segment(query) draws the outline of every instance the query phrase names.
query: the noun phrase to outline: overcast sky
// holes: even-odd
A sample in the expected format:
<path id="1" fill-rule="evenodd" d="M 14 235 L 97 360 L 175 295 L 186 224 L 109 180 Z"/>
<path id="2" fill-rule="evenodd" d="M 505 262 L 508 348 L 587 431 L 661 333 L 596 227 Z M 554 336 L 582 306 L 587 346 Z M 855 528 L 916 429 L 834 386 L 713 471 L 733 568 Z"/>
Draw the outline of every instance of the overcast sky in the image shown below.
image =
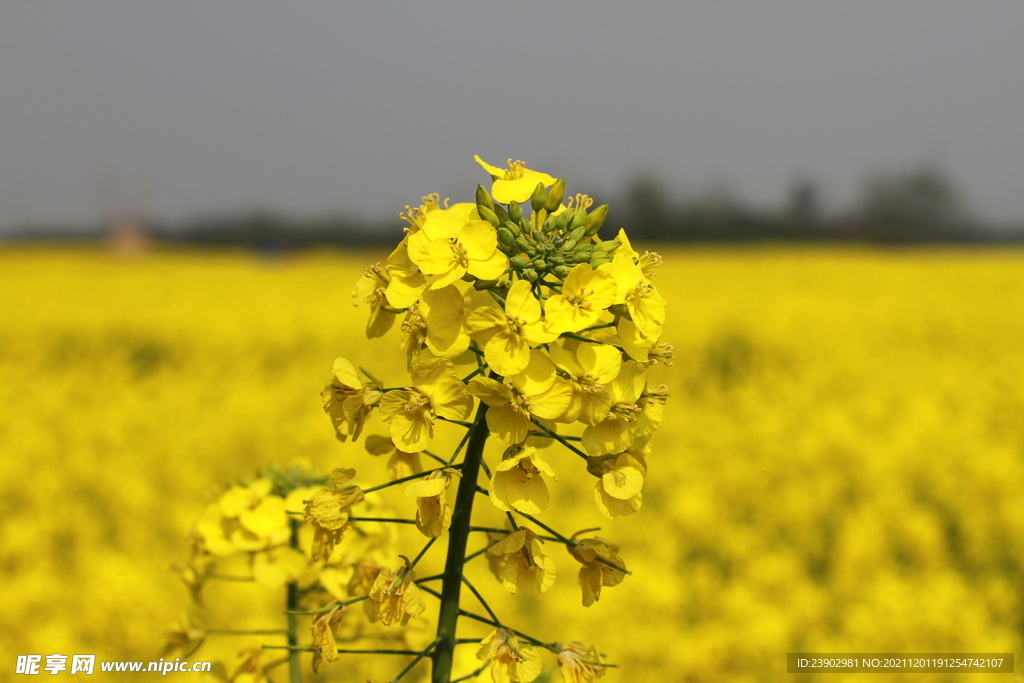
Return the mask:
<path id="1" fill-rule="evenodd" d="M 430 191 L 467 201 L 486 176 L 472 160 L 475 152 L 496 165 L 511 157 L 570 181 L 569 189 L 614 195 L 637 171 L 652 171 L 680 198 L 719 188 L 757 205 L 778 204 L 795 178 L 818 178 L 830 207 L 852 203 L 867 173 L 933 164 L 951 174 L 977 214 L 1000 221 L 1024 220 L 1024 2 L 863 1 L 602 3 L 598 2 L 169 2 L 16 2 L 0 0 L 0 230 L 30 223 L 92 223 L 114 212 L 137 211 L 167 222 L 260 206 L 311 216 L 338 212 L 367 217 L 396 213 Z"/>

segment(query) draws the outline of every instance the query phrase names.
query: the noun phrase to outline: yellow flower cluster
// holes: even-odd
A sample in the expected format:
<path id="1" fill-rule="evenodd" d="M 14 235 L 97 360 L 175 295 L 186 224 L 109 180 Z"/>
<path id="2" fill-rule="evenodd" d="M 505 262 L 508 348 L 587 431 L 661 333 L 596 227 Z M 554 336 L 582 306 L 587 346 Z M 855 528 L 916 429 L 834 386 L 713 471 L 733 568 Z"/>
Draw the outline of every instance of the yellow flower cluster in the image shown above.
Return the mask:
<path id="1" fill-rule="evenodd" d="M 390 453 L 393 482 L 411 480 L 405 494 L 417 502 L 416 527 L 431 540 L 450 530 L 453 514 L 447 491 L 463 476 L 457 466 L 430 453 L 438 421 L 463 424 L 471 437 L 486 414 L 486 430 L 505 444 L 504 456 L 487 471 L 489 499 L 500 512 L 530 516 L 546 512 L 557 473 L 538 448 L 559 442 L 584 459 L 579 468 L 597 478 L 594 494 L 597 509 L 609 518 L 635 513 L 641 506 L 651 438 L 660 423 L 668 389 L 648 383 L 648 368 L 655 363 L 672 364 L 672 347 L 661 342 L 666 303 L 651 281 L 662 259 L 656 254 L 635 252 L 623 230 L 611 241 L 597 237 L 607 214 L 607 205 L 590 211 L 593 201 L 583 194 L 565 199 L 565 182 L 510 161 L 506 171 L 476 159 L 492 177 L 490 189 L 478 186 L 475 203 L 442 203 L 437 195 L 426 196 L 417 208 L 405 207 L 405 236 L 386 261 L 368 267 L 351 292 L 354 304 L 371 308 L 366 330 L 368 338 L 383 337 L 401 317 L 398 346 L 404 353 L 409 379 L 403 386 L 386 387 L 369 372 L 340 357 L 322 399 L 340 440 L 356 439 L 375 408 L 390 434 L 370 436 L 365 447 L 373 455 Z M 537 531 L 515 523 L 487 549 L 493 574 L 510 593 L 538 594 L 547 591 L 555 581 L 555 563 L 541 551 L 544 540 Z M 616 586 L 626 574 L 616 547 L 599 539 L 562 540 L 581 565 L 579 580 L 586 607 L 599 599 L 602 586 Z M 411 577 L 413 562 L 395 575 L 381 571 L 368 593 L 385 624 L 400 625 L 423 609 Z M 361 493 L 337 485 L 316 500 L 319 518 L 306 517 L 317 528 L 318 557 L 327 555 L 347 529 L 347 508 Z M 515 643 L 515 634 L 500 629 L 480 650 L 492 661 L 495 681 L 531 681 L 540 671 Z M 558 660 L 570 669 L 570 680 L 590 680 L 603 670 L 568 650 Z M 424 452 L 449 466 L 427 471 L 421 467 Z M 476 421 L 468 422 L 477 398 L 481 402 Z"/>

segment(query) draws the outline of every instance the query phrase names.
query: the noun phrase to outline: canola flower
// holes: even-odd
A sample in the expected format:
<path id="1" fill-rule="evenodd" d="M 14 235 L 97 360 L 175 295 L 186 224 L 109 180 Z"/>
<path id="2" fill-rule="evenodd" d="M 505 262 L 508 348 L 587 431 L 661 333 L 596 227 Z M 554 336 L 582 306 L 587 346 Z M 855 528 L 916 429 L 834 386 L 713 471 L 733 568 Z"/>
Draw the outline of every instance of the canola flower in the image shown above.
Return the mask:
<path id="1" fill-rule="evenodd" d="M 511 161 L 506 171 L 477 160 L 493 176 L 490 190 L 478 185 L 474 203 L 441 203 L 437 195 L 427 195 L 418 208 L 405 207 L 405 235 L 386 262 L 368 267 L 351 292 L 354 305 L 369 307 L 366 337 L 387 340 L 396 320 L 402 320 L 395 346 L 409 379 L 400 386 L 387 386 L 371 372 L 340 356 L 320 397 L 340 442 L 357 441 L 378 418 L 389 434 L 368 434 L 363 445 L 370 456 L 388 455 L 389 481 L 375 486 L 357 483 L 358 461 L 334 469 L 329 479 L 301 471 L 268 476 L 228 489 L 197 525 L 197 547 L 181 575 L 195 595 L 219 558 L 248 555 L 253 579 L 270 588 L 287 588 L 287 657 L 291 683 L 301 681 L 303 652 L 311 652 L 314 672 L 346 652 L 415 655 L 394 680 L 402 679 L 421 659 L 430 658 L 432 683 L 452 681 L 458 620 L 464 617 L 496 628 L 480 641 L 477 657 L 496 683 L 529 683 L 542 672 L 542 651 L 553 653 L 566 682 L 601 678 L 607 665 L 593 646 L 547 642 L 505 625 L 466 575 L 464 564 L 483 553 L 493 574 L 507 593 L 535 595 L 551 591 L 558 577 L 550 548 L 561 545 L 583 565 L 578 579 L 584 607 L 596 602 L 603 588 L 617 585 L 629 573 L 616 545 L 599 539 L 568 537 L 556 530 L 558 519 L 542 521 L 560 480 L 541 447 L 560 446 L 576 458 L 573 471 L 560 466 L 560 477 L 595 478 L 595 511 L 612 518 L 640 510 L 651 436 L 661 422 L 667 389 L 647 384 L 647 367 L 671 360 L 671 349 L 660 342 L 666 307 L 650 278 L 661 257 L 634 253 L 623 230 L 614 241 L 597 236 L 608 213 L 583 194 L 563 200 L 566 182 Z M 424 592 L 440 600 L 433 641 L 413 649 L 347 649 L 338 646 L 357 618 L 347 607 L 361 601 L 364 620 L 407 634 L 429 613 Z M 414 518 L 371 515 L 376 491 L 400 484 L 415 507 Z M 413 559 L 396 553 L 388 526 L 412 524 L 427 540 Z M 423 578 L 415 569 L 437 539 L 446 534 L 448 545 L 443 573 Z M 507 517 L 507 529 L 472 526 L 477 497 Z M 448 459 L 433 453 L 439 428 L 464 429 L 462 440 Z M 501 461 L 487 463 L 483 451 L 490 435 L 505 445 Z M 487 618 L 468 611 L 461 599 L 464 586 L 485 609 Z M 471 556 L 467 551 L 473 531 L 487 531 L 488 545 Z M 308 646 L 299 645 L 298 618 L 310 618 Z"/>

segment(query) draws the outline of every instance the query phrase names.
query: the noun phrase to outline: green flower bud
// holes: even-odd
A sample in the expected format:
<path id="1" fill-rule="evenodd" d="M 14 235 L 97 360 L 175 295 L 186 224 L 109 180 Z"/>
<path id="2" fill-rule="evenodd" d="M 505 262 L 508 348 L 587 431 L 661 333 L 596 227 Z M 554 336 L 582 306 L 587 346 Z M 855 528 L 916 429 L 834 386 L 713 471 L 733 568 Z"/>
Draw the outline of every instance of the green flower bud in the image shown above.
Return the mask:
<path id="1" fill-rule="evenodd" d="M 578 226 L 569 233 L 566 240 L 571 240 L 577 243 L 585 237 L 585 231 L 587 229 L 583 226 Z"/>
<path id="2" fill-rule="evenodd" d="M 508 205 L 508 214 L 511 221 L 518 223 L 522 216 L 522 212 L 519 202 L 512 200 Z"/>
<path id="3" fill-rule="evenodd" d="M 579 209 L 573 214 L 571 219 L 569 222 L 567 229 L 571 231 L 582 227 L 585 231 L 585 223 L 588 217 L 588 215 L 584 209 Z"/>
<path id="4" fill-rule="evenodd" d="M 533 229 L 531 236 L 535 242 L 540 243 L 544 241 L 544 234 L 539 231 Z"/>
<path id="5" fill-rule="evenodd" d="M 495 228 L 500 226 L 499 218 L 493 211 L 486 207 L 478 205 L 477 209 L 482 219 L 489 221 Z"/>
<path id="6" fill-rule="evenodd" d="M 564 280 L 569 274 L 572 270 L 567 266 L 563 265 L 559 265 L 552 270 L 555 276 L 559 278 Z"/>
<path id="7" fill-rule="evenodd" d="M 495 279 L 496 280 L 476 280 L 473 285 L 476 290 L 480 291 L 485 290 L 498 285 L 499 281 Z"/>
<path id="8" fill-rule="evenodd" d="M 534 282 L 539 278 L 538 274 L 535 270 L 531 269 L 525 269 L 522 274 L 524 279 L 530 282 Z"/>
<path id="9" fill-rule="evenodd" d="M 561 204 L 565 190 L 565 180 L 560 178 L 556 180 L 548 191 L 544 204 L 544 208 L 549 212 L 555 211 Z"/>
<path id="10" fill-rule="evenodd" d="M 515 237 L 521 236 L 522 232 L 520 228 L 516 223 L 510 221 L 504 224 L 504 228 L 510 231 L 511 234 Z"/>
<path id="11" fill-rule="evenodd" d="M 515 269 L 520 271 L 526 269 L 526 264 L 525 260 L 518 256 L 515 256 L 510 259 L 510 265 Z"/>
<path id="12" fill-rule="evenodd" d="M 594 251 L 600 253 L 609 254 L 616 250 L 621 244 L 616 240 L 611 240 L 609 241 L 603 241 L 594 246 Z"/>
<path id="13" fill-rule="evenodd" d="M 583 244 L 579 244 L 576 248 L 576 252 L 588 252 L 588 253 L 593 251 L 595 245 L 592 243 L 585 243 Z"/>
<path id="14" fill-rule="evenodd" d="M 595 269 L 602 265 L 610 263 L 611 259 L 603 255 L 596 255 L 590 259 L 590 265 Z"/>
<path id="15" fill-rule="evenodd" d="M 515 240 L 514 245 L 519 251 L 532 254 L 533 250 L 529 243 L 521 237 Z"/>
<path id="16" fill-rule="evenodd" d="M 547 261 L 550 266 L 561 266 L 564 262 L 562 257 L 555 255 L 548 257 Z"/>
<path id="17" fill-rule="evenodd" d="M 543 183 L 538 183 L 531 198 L 531 206 L 534 212 L 538 212 L 544 208 L 545 204 L 545 189 Z"/>
<path id="18" fill-rule="evenodd" d="M 598 207 L 590 212 L 584 224 L 586 228 L 586 235 L 591 236 L 595 235 L 603 225 L 608 214 L 608 205 L 606 204 Z"/>
<path id="19" fill-rule="evenodd" d="M 527 218 L 521 217 L 518 223 L 522 231 L 526 234 L 530 234 L 533 230 L 533 226 Z"/>
<path id="20" fill-rule="evenodd" d="M 476 203 L 478 207 L 485 207 L 493 212 L 494 208 L 494 204 L 492 199 L 486 189 L 482 185 L 478 185 L 476 192 Z"/>
<path id="21" fill-rule="evenodd" d="M 543 271 L 547 269 L 547 264 L 545 260 L 541 259 L 535 259 L 532 264 L 534 269 L 538 271 Z"/>
<path id="22" fill-rule="evenodd" d="M 509 219 L 508 215 L 506 211 L 501 205 L 496 203 L 494 206 L 494 212 L 498 218 L 500 226 L 507 223 Z"/>
<path id="23" fill-rule="evenodd" d="M 570 252 L 575 250 L 577 243 L 575 240 L 569 239 L 563 243 L 563 249 Z"/>
<path id="24" fill-rule="evenodd" d="M 590 252 L 581 252 L 577 251 L 572 258 L 575 263 L 583 263 L 590 262 L 592 257 Z"/>
<path id="25" fill-rule="evenodd" d="M 500 244 L 508 248 L 513 246 L 515 239 L 515 237 L 511 231 L 505 227 L 497 228 L 497 238 Z"/>

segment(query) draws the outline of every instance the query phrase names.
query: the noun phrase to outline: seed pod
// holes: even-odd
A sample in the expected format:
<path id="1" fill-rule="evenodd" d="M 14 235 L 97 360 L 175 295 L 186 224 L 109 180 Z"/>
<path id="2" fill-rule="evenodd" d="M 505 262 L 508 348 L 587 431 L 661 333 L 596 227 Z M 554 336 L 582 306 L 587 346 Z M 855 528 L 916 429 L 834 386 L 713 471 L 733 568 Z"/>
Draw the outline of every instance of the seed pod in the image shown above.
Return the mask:
<path id="1" fill-rule="evenodd" d="M 556 180 L 552 186 L 548 191 L 544 204 L 544 208 L 549 212 L 555 211 L 561 204 L 564 195 L 565 187 L 565 180 L 560 178 Z"/>
<path id="2" fill-rule="evenodd" d="M 508 248 L 513 246 L 515 239 L 515 237 L 511 231 L 505 227 L 497 228 L 497 238 L 500 244 Z"/>
<path id="3" fill-rule="evenodd" d="M 539 278 L 538 274 L 535 270 L 531 269 L 525 269 L 522 274 L 524 279 L 530 282 L 534 282 Z"/>
<path id="4" fill-rule="evenodd" d="M 609 208 L 607 204 L 598 207 L 590 212 L 584 224 L 586 229 L 586 236 L 594 236 L 602 226 L 607 217 Z"/>
<path id="5" fill-rule="evenodd" d="M 526 264 L 525 260 L 518 256 L 515 256 L 510 259 L 510 263 L 511 267 L 517 270 L 523 270 L 526 268 Z"/>
<path id="6" fill-rule="evenodd" d="M 610 240 L 608 241 L 603 241 L 599 243 L 594 247 L 594 251 L 600 253 L 609 254 L 616 250 L 621 244 L 616 240 Z"/>
<path id="7" fill-rule="evenodd" d="M 500 226 L 499 219 L 495 213 L 487 207 L 478 205 L 477 209 L 482 218 L 492 224 L 496 228 Z"/>
<path id="8" fill-rule="evenodd" d="M 545 195 L 543 183 L 538 183 L 531 198 L 531 206 L 534 212 L 539 212 L 545 207 Z"/>
<path id="9" fill-rule="evenodd" d="M 478 185 L 476 192 L 476 203 L 478 207 L 485 207 L 493 212 L 494 208 L 494 204 L 492 199 L 486 189 L 482 185 Z"/>
<path id="10" fill-rule="evenodd" d="M 508 205 L 508 215 L 511 221 L 518 223 L 522 216 L 522 212 L 519 202 L 512 200 Z"/>
<path id="11" fill-rule="evenodd" d="M 554 268 L 553 272 L 557 278 L 564 279 L 568 276 L 571 271 L 570 267 L 563 265 L 561 265 Z"/>

